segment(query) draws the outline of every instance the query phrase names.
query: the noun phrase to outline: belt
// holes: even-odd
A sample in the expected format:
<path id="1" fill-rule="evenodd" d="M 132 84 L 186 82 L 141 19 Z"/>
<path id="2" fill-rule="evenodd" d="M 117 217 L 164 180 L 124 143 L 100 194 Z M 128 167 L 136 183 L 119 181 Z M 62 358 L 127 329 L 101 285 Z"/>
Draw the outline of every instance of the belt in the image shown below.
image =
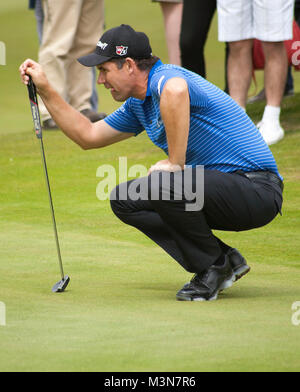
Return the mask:
<path id="1" fill-rule="evenodd" d="M 284 186 L 283 182 L 276 174 L 269 171 L 256 171 L 254 172 L 243 172 L 243 175 L 250 179 L 251 180 L 257 179 L 261 179 L 269 181 L 279 186 L 283 192 Z"/>

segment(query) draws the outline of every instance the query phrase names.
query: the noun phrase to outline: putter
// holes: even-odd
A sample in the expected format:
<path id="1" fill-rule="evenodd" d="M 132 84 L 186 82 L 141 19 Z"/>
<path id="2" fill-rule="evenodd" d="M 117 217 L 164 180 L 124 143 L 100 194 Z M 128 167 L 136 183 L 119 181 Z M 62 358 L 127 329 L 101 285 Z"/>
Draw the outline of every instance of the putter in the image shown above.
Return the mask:
<path id="1" fill-rule="evenodd" d="M 31 108 L 32 115 L 37 139 L 40 141 L 40 145 L 43 165 L 47 188 L 48 192 L 50 207 L 52 218 L 56 243 L 57 252 L 61 275 L 62 279 L 53 286 L 52 292 L 57 293 L 63 292 L 66 288 L 70 280 L 69 276 L 65 276 L 64 273 L 62 260 L 59 241 L 55 216 L 52 198 L 49 179 L 44 148 L 42 130 L 37 97 L 36 88 L 30 76 L 29 77 L 29 82 L 27 86 L 28 90 Z"/>

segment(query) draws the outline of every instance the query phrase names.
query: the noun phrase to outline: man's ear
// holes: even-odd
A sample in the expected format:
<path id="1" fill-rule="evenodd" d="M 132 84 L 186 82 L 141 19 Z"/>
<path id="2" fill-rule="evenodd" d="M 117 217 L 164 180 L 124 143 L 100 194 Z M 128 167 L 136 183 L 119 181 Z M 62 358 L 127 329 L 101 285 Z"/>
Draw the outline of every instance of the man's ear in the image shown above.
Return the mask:
<path id="1" fill-rule="evenodd" d="M 127 56 L 125 65 L 127 70 L 131 75 L 133 73 L 136 67 L 135 61 L 132 58 L 128 57 Z"/>

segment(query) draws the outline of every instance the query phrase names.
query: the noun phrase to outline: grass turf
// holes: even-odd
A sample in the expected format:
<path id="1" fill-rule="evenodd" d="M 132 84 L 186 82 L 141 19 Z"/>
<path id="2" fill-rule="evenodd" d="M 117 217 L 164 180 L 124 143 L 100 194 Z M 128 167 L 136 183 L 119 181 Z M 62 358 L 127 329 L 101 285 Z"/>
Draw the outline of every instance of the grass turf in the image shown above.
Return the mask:
<path id="1" fill-rule="evenodd" d="M 300 300 L 299 253 L 300 215 L 299 154 L 300 136 L 299 115 L 300 95 L 284 100 L 282 122 L 287 132 L 285 139 L 271 148 L 286 182 L 283 215 L 266 227 L 243 233 L 216 233 L 225 241 L 240 249 L 252 267 L 251 274 L 223 293 L 218 301 L 209 303 L 184 303 L 175 301 L 175 293 L 191 277 L 140 233 L 120 223 L 112 214 L 108 203 L 96 199 L 96 188 L 100 179 L 96 177 L 97 168 L 104 163 L 118 166 L 119 156 L 127 156 L 130 164 L 142 164 L 148 167 L 164 156 L 145 136 L 97 151 L 82 151 L 59 132 L 45 133 L 44 138 L 65 270 L 72 277 L 68 291 L 61 295 L 51 294 L 51 287 L 60 278 L 38 143 L 32 132 L 32 122 L 26 89 L 19 83 L 18 66 L 27 57 L 37 58 L 37 42 L 33 13 L 17 0 L 0 5 L 0 38 L 7 46 L 7 67 L 0 67 L 0 217 L 0 300 L 7 305 L 7 325 L 0 328 L 0 371 L 298 371 L 300 366 L 299 351 L 299 328 L 291 323 L 292 303 Z M 166 49 L 163 38 L 162 19 L 158 5 L 136 0 L 121 1 L 111 0 L 107 5 L 107 28 L 125 22 L 147 32 L 152 38 L 153 51 L 166 61 Z M 207 50 L 208 78 L 223 88 L 223 46 L 216 42 L 216 20 L 211 29 Z M 102 110 L 110 112 L 118 106 L 103 89 L 99 89 Z M 256 121 L 260 119 L 263 103 L 249 106 L 249 114 Z M 299 76 L 295 74 L 296 91 L 299 91 Z"/>

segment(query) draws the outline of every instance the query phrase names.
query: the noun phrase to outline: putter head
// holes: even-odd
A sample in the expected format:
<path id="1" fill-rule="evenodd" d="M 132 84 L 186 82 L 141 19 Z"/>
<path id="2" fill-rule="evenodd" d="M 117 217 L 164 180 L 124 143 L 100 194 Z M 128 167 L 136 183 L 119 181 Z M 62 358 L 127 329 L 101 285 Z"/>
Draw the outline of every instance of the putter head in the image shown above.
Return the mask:
<path id="1" fill-rule="evenodd" d="M 52 292 L 57 293 L 64 292 L 64 291 L 68 285 L 70 281 L 70 280 L 69 276 L 65 276 L 64 279 L 63 279 L 55 284 L 52 289 Z"/>

